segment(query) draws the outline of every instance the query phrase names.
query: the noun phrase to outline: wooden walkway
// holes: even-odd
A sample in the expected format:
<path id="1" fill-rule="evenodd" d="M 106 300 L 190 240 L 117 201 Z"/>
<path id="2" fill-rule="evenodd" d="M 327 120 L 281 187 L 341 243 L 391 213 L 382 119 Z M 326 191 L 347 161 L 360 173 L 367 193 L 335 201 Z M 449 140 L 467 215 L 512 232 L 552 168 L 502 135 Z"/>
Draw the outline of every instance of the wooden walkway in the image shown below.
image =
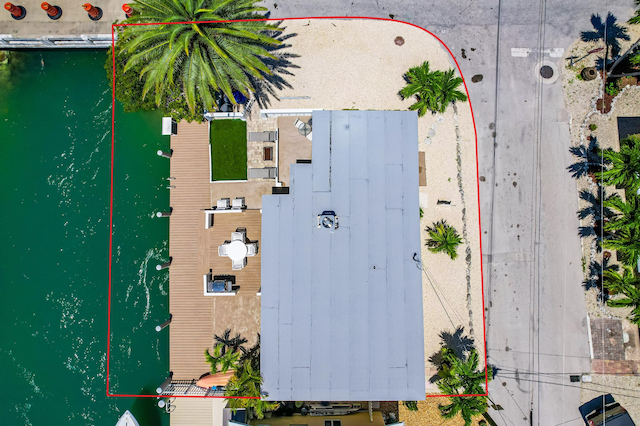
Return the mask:
<path id="1" fill-rule="evenodd" d="M 212 314 L 212 298 L 203 296 L 203 281 L 198 269 L 198 246 L 201 210 L 211 207 L 209 167 L 209 143 L 208 126 L 203 124 L 179 122 L 177 135 L 171 136 L 171 146 L 173 153 L 171 160 L 171 175 L 175 179 L 168 182 L 176 187 L 170 191 L 170 202 L 173 209 L 170 219 L 169 252 L 172 262 L 169 271 L 169 305 L 172 321 L 170 327 L 170 370 L 174 373 L 173 380 L 187 380 L 197 378 L 210 370 L 204 358 L 204 349 L 212 347 L 213 337 Z"/>

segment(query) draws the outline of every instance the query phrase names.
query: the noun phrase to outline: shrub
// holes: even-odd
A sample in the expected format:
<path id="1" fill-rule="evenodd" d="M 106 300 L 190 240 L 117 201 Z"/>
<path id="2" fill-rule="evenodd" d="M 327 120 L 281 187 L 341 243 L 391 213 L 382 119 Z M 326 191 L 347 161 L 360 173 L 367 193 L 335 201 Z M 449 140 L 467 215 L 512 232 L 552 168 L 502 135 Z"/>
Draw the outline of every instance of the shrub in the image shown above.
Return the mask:
<path id="1" fill-rule="evenodd" d="M 615 97 L 616 96 L 619 94 L 620 90 L 614 82 L 608 82 L 610 83 L 606 86 L 605 91 L 608 94 Z"/>
<path id="2" fill-rule="evenodd" d="M 431 227 L 427 227 L 426 230 L 430 236 L 426 243 L 429 248 L 429 250 L 435 253 L 443 252 L 447 254 L 454 260 L 457 256 L 457 246 L 461 244 L 462 240 L 455 229 L 451 226 L 447 224 L 445 220 L 434 223 Z"/>
<path id="3" fill-rule="evenodd" d="M 590 123 L 589 128 L 591 131 L 595 131 L 597 129 L 597 125 L 595 124 L 591 124 Z"/>
<path id="4" fill-rule="evenodd" d="M 418 408 L 417 401 L 404 401 L 403 404 L 409 411 L 418 411 Z"/>

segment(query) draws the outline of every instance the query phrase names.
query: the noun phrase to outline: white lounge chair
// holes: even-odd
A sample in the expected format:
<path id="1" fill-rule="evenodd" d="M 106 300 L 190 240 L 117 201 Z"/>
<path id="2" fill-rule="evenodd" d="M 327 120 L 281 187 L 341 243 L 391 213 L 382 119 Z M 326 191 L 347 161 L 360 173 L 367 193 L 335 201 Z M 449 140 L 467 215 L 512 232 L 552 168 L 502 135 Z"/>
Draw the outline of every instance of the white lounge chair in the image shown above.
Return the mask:
<path id="1" fill-rule="evenodd" d="M 258 242 L 256 241 L 257 242 L 252 242 L 248 244 L 247 245 L 247 256 L 253 256 L 257 255 L 258 249 Z"/>
<path id="2" fill-rule="evenodd" d="M 218 251 L 219 256 L 226 257 L 228 257 L 227 246 L 228 245 L 224 244 L 219 246 Z"/>
<path id="3" fill-rule="evenodd" d="M 266 131 L 262 132 L 250 132 L 249 135 L 249 141 L 264 142 L 274 142 L 276 133 L 275 131 Z"/>
<path id="4" fill-rule="evenodd" d="M 310 132 L 310 133 L 306 135 L 306 138 L 311 141 L 312 141 L 312 132 Z"/>
<path id="5" fill-rule="evenodd" d="M 225 198 L 217 201 L 217 209 L 220 210 L 225 210 L 230 208 L 230 200 L 229 198 Z"/>
<path id="6" fill-rule="evenodd" d="M 301 129 L 299 128 L 305 124 L 305 123 L 299 119 L 297 117 L 294 123 L 294 126 L 299 129 Z"/>
<path id="7" fill-rule="evenodd" d="M 242 260 L 238 261 L 236 261 L 232 260 L 232 270 L 240 270 L 244 268 L 247 264 L 247 260 L 245 256 Z"/>
<path id="8" fill-rule="evenodd" d="M 245 201 L 244 197 L 239 197 L 232 200 L 232 210 L 241 210 L 245 208 Z"/>

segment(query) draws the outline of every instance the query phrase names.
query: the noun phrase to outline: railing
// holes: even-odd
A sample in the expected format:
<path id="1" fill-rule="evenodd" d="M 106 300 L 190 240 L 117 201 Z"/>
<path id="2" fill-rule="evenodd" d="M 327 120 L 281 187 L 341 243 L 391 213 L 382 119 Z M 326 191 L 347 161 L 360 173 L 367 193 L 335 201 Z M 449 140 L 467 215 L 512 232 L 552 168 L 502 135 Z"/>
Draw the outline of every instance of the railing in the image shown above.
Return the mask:
<path id="1" fill-rule="evenodd" d="M 208 396 L 224 396 L 224 389 L 206 389 L 195 385 L 196 380 L 172 380 L 168 387 L 163 391 L 163 395 L 191 395 L 207 397 Z"/>
<path id="2" fill-rule="evenodd" d="M 32 37 L 15 37 L 9 34 L 0 34 L 0 48 L 107 48 L 111 47 L 112 42 L 112 38 L 111 34 L 90 34 L 77 36 L 71 35 Z"/>

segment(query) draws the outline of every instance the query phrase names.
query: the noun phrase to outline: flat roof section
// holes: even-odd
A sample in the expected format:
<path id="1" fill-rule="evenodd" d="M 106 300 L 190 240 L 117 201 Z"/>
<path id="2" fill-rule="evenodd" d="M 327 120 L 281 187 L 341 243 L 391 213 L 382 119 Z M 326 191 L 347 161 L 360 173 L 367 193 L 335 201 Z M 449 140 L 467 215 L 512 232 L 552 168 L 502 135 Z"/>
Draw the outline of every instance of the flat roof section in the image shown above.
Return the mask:
<path id="1" fill-rule="evenodd" d="M 418 147 L 417 113 L 407 111 L 318 111 L 313 113 L 312 164 L 292 164 L 290 175 L 290 193 L 286 195 L 264 195 L 262 203 L 262 232 L 261 371 L 264 379 L 263 388 L 270 400 L 370 400 L 424 400 L 425 388 L 421 270 L 412 257 L 420 251 Z M 318 215 L 332 210 L 338 218 L 338 227 L 318 227 Z"/>

